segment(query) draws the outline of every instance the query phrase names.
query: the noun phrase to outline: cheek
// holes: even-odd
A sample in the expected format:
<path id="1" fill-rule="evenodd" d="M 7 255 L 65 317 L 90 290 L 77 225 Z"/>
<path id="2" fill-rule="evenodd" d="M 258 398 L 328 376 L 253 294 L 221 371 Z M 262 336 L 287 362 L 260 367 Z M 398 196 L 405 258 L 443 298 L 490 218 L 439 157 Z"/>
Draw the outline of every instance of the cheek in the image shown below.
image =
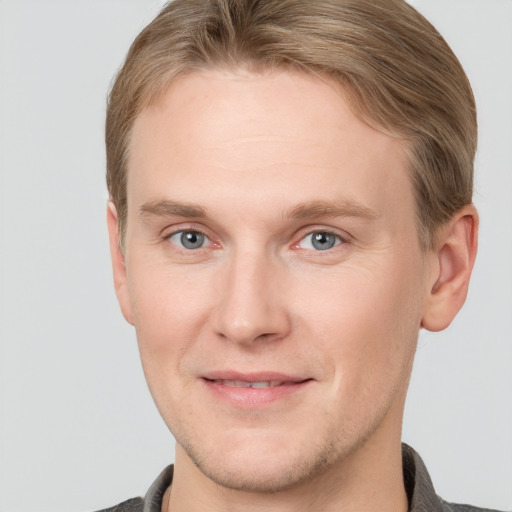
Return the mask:
<path id="1" fill-rule="evenodd" d="M 413 277 L 414 271 L 406 266 L 389 264 L 374 268 L 346 268 L 336 276 L 326 282 L 321 294 L 315 293 L 309 302 L 306 314 L 310 320 L 309 327 L 310 333 L 329 362 L 333 373 L 333 393 L 339 393 L 339 388 L 344 388 L 345 392 L 358 393 L 369 386 L 376 388 L 390 386 L 399 381 L 409 369 L 413 359 L 420 322 L 420 300 L 418 292 L 418 281 Z"/>
<path id="2" fill-rule="evenodd" d="M 140 262 L 134 261 L 128 276 L 133 314 L 142 361 L 149 382 L 161 373 L 165 373 L 165 380 L 177 374 L 183 355 L 195 346 L 207 321 L 211 292 L 208 278 L 205 274 L 199 275 L 186 270 L 178 272 L 163 268 L 159 265 L 152 266 L 147 259 L 142 258 Z M 174 372 L 168 372 L 172 368 Z"/>

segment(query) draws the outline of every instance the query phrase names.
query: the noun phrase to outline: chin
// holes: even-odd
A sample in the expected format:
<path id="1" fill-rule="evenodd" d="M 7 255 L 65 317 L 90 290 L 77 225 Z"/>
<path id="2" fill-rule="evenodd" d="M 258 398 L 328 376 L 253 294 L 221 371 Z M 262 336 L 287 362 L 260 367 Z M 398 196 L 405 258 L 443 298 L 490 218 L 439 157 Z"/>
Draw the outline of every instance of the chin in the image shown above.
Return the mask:
<path id="1" fill-rule="evenodd" d="M 290 435 L 284 436 L 258 435 L 254 432 L 252 436 L 242 436 L 235 440 L 231 437 L 229 443 L 209 443 L 201 446 L 196 443 L 178 441 L 188 457 L 203 474 L 218 485 L 233 490 L 258 493 L 275 493 L 292 489 L 298 487 L 305 482 L 310 482 L 352 451 L 349 446 L 344 449 L 343 443 L 333 443 L 329 445 L 315 445 L 310 438 L 301 440 L 299 436 L 291 440 Z"/>
<path id="2" fill-rule="evenodd" d="M 242 464 L 236 458 L 226 457 L 219 463 L 218 457 L 206 458 L 197 458 L 193 453 L 189 453 L 189 457 L 203 474 L 218 485 L 233 490 L 257 493 L 275 493 L 285 491 L 299 486 L 306 481 L 310 481 L 317 475 L 326 470 L 326 461 L 324 456 L 320 454 L 312 460 L 299 459 L 289 454 L 284 458 L 279 459 L 272 457 L 264 458 L 260 457 L 255 460 L 247 461 Z"/>

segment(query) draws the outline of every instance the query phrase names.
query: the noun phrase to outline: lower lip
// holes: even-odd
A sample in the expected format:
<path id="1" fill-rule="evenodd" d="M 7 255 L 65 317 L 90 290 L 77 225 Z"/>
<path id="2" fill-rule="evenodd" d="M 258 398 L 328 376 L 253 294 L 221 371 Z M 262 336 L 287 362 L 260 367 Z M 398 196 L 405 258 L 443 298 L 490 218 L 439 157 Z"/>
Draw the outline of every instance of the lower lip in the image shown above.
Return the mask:
<path id="1" fill-rule="evenodd" d="M 290 397 L 302 391 L 309 386 L 312 380 L 307 380 L 295 383 L 282 385 L 266 388 L 236 387 L 228 386 L 217 381 L 202 379 L 208 389 L 219 398 L 239 407 L 255 408 L 267 405 Z"/>

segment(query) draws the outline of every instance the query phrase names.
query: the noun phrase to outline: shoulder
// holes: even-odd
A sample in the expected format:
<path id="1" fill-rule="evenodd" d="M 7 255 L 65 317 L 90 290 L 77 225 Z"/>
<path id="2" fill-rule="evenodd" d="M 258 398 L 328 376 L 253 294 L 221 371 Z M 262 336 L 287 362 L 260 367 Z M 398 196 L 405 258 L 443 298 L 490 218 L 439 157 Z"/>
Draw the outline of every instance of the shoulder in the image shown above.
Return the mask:
<path id="1" fill-rule="evenodd" d="M 144 498 L 133 498 L 123 502 L 115 506 L 97 511 L 98 512 L 160 512 L 162 505 L 162 500 L 166 490 L 172 484 L 173 470 L 173 464 L 164 469 L 153 483 L 147 492 Z"/>
<path id="2" fill-rule="evenodd" d="M 418 453 L 405 443 L 402 443 L 402 449 L 404 482 L 410 505 L 409 512 L 501 512 L 493 509 L 476 507 L 471 505 L 450 503 L 443 500 L 437 495 L 425 465 Z"/>
<path id="3" fill-rule="evenodd" d="M 142 512 L 143 508 L 144 502 L 142 498 L 132 498 L 117 505 L 109 508 L 101 510 L 97 512 Z"/>
<path id="4" fill-rule="evenodd" d="M 443 500 L 443 508 L 444 512 L 501 512 L 494 509 L 482 508 L 476 507 L 471 505 L 463 504 L 457 504 L 445 502 Z"/>

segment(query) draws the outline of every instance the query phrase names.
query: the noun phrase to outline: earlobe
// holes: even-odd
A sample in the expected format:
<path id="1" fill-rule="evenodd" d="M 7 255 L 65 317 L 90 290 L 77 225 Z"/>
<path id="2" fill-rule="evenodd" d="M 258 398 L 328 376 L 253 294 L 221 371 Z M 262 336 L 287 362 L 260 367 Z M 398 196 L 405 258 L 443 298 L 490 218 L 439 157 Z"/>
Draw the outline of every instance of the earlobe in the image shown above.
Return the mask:
<path id="1" fill-rule="evenodd" d="M 477 252 L 478 216 L 476 209 L 473 205 L 467 205 L 453 216 L 450 222 L 441 229 L 435 254 L 436 262 L 431 278 L 428 284 L 429 288 L 421 325 L 426 329 L 432 331 L 439 331 L 448 327 L 464 303 L 466 298 L 471 274 Z"/>
<path id="2" fill-rule="evenodd" d="M 125 257 L 121 248 L 119 236 L 119 230 L 117 212 L 116 208 L 113 202 L 109 200 L 107 206 L 107 223 L 109 235 L 111 257 L 113 272 L 114 285 L 118 301 L 122 312 L 127 322 L 133 325 L 133 318 L 131 304 L 129 295 L 125 262 Z"/>

